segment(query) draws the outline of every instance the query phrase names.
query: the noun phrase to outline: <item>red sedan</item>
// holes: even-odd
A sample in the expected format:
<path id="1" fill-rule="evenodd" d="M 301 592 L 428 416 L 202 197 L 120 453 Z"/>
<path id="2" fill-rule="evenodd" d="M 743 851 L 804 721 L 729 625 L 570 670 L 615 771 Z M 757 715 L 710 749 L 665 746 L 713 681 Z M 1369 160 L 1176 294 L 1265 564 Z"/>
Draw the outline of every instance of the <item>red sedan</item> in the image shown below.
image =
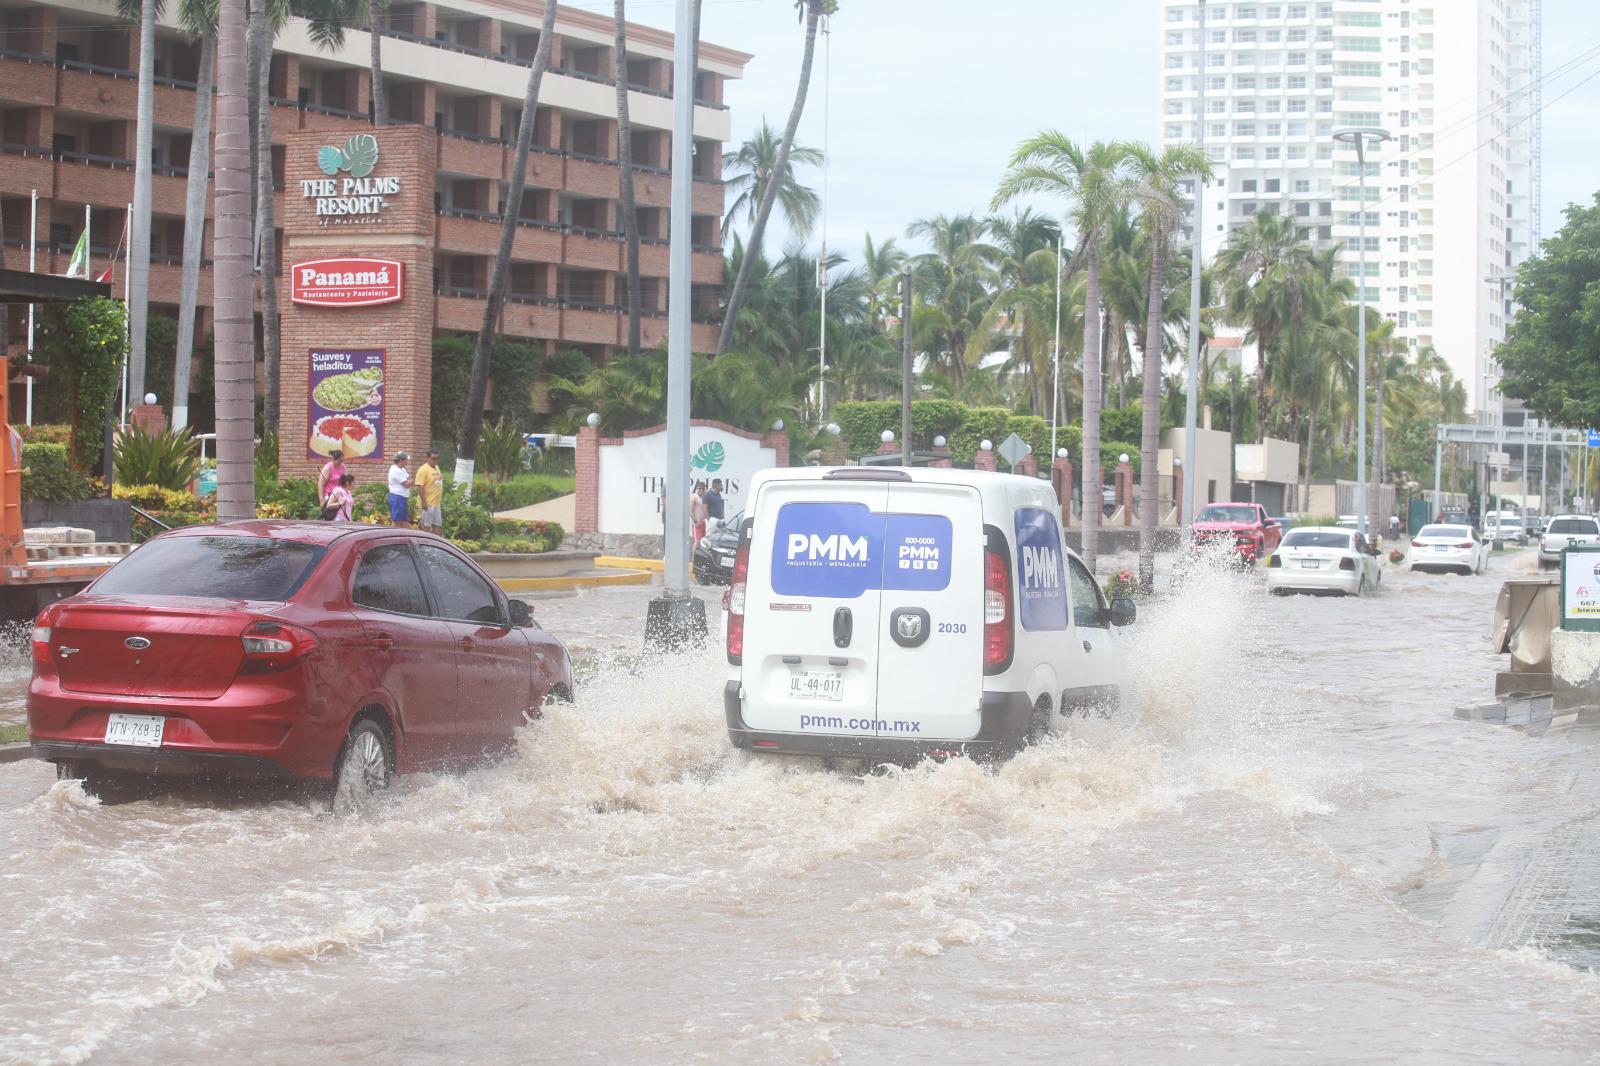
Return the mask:
<path id="1" fill-rule="evenodd" d="M 143 545 L 83 592 L 46 608 L 33 629 L 28 714 L 33 753 L 95 790 L 128 775 L 226 773 L 333 780 L 338 805 L 357 806 L 398 772 L 455 766 L 512 743 L 513 731 L 547 700 L 571 698 L 571 663 L 562 643 L 536 626 L 525 603 L 509 599 L 472 561 L 441 538 L 416 531 L 341 523 L 247 521 L 171 531 Z"/>

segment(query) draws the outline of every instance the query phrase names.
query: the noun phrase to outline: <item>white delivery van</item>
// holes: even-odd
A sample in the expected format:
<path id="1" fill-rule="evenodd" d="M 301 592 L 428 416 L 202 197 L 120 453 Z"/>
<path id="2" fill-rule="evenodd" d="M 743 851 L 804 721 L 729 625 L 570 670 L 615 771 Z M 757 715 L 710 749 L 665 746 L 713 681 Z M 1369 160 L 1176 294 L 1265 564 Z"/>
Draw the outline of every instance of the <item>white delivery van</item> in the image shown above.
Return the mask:
<path id="1" fill-rule="evenodd" d="M 729 596 L 725 709 L 730 738 L 736 747 L 770 752 L 904 760 L 937 753 L 1006 754 L 1056 728 L 1072 714 L 1115 708 L 1124 682 L 1120 628 L 1135 618 L 1131 600 L 1108 605 L 1097 582 L 1063 540 L 1059 503 L 1049 483 L 1040 479 L 954 469 L 849 467 L 770 470 L 757 475 L 751 485 Z"/>

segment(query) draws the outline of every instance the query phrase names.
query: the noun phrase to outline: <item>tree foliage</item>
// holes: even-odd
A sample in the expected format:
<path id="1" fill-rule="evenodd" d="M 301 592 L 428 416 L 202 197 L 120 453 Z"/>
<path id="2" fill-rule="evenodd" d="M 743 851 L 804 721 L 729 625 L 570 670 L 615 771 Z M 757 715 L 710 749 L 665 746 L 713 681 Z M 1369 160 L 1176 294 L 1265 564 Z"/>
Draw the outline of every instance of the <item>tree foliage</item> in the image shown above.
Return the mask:
<path id="1" fill-rule="evenodd" d="M 1591 207 L 1569 206 L 1561 232 L 1544 243 L 1541 254 L 1526 261 L 1519 270 L 1514 293 L 1521 309 L 1508 328 L 1508 337 L 1495 353 L 1503 371 L 1501 390 L 1505 395 L 1523 400 L 1540 419 L 1557 424 L 1585 427 L 1600 426 L 1600 196 L 1598 192 Z"/>
<path id="2" fill-rule="evenodd" d="M 65 398 L 68 408 L 60 413 L 60 420 L 69 421 L 72 427 L 70 453 L 72 462 L 82 470 L 98 469 L 102 453 L 107 414 L 119 388 L 122 363 L 127 353 L 125 304 L 102 296 L 42 307 L 40 315 L 41 327 L 36 350 L 48 367 L 58 404 Z"/>

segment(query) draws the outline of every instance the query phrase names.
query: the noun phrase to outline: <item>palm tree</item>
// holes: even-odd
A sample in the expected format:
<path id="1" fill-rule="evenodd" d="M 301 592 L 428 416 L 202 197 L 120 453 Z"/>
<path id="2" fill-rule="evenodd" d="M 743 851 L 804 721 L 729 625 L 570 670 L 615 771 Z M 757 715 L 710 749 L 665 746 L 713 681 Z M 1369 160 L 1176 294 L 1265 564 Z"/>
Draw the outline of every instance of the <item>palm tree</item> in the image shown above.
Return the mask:
<path id="1" fill-rule="evenodd" d="M 250 127 L 247 102 L 244 0 L 221 0 L 217 52 L 218 84 L 215 155 L 216 184 L 214 242 L 215 372 L 218 473 L 218 518 L 224 520 L 254 517 L 253 447 L 255 378 L 252 354 L 252 284 L 249 140 Z"/>
<path id="2" fill-rule="evenodd" d="M 1256 443 L 1264 439 L 1271 412 L 1267 393 L 1272 360 L 1287 331 L 1304 318 L 1310 274 L 1311 248 L 1306 242 L 1307 231 L 1291 218 L 1263 212 L 1230 234 L 1214 265 L 1222 285 L 1225 308 L 1231 320 L 1248 322 L 1250 333 L 1258 345 L 1260 365 L 1256 382 Z"/>
<path id="3" fill-rule="evenodd" d="M 1148 317 L 1141 342 L 1143 359 L 1140 544 L 1139 579 L 1142 590 L 1153 591 L 1155 540 L 1158 518 L 1158 462 L 1160 426 L 1161 363 L 1165 336 L 1163 302 L 1167 280 L 1166 267 L 1173 238 L 1186 213 L 1180 194 L 1181 183 L 1194 175 L 1209 182 L 1212 171 L 1210 157 L 1196 146 L 1168 146 L 1158 153 L 1145 144 L 1124 146 L 1135 183 L 1131 193 L 1138 204 L 1150 251 L 1147 284 Z"/>
<path id="4" fill-rule="evenodd" d="M 383 33 L 383 12 L 387 5 L 386 0 L 365 0 L 365 23 L 369 37 L 369 56 L 372 114 L 373 125 L 380 127 L 387 124 L 387 103 L 381 55 L 381 41 Z"/>
<path id="5" fill-rule="evenodd" d="M 777 170 L 777 157 L 781 146 L 778 135 L 764 119 L 762 125 L 735 152 L 724 159 L 724 189 L 730 198 L 723 222 L 724 231 L 731 231 L 738 222 L 752 226 L 768 188 L 777 180 L 777 203 L 781 207 L 791 234 L 802 239 L 811 233 L 820 210 L 820 200 L 815 190 L 799 182 L 796 175 L 796 166 L 816 166 L 822 164 L 823 154 L 817 149 L 800 145 L 792 145 L 782 173 Z"/>
<path id="6" fill-rule="evenodd" d="M 894 237 L 877 244 L 870 233 L 864 236 L 862 259 L 867 289 L 867 313 L 871 322 L 882 328 L 887 317 L 894 313 L 899 304 L 895 289 L 908 257 L 898 246 Z"/>
<path id="7" fill-rule="evenodd" d="M 641 305 L 640 250 L 632 153 L 632 131 L 629 104 L 625 0 L 614 0 L 614 58 L 618 131 L 618 156 L 620 176 L 620 207 L 622 228 L 626 245 L 626 279 L 628 318 L 628 355 L 639 355 L 641 342 Z"/>
<path id="8" fill-rule="evenodd" d="M 1127 152 L 1123 145 L 1096 141 L 1085 149 L 1058 132 L 1050 129 L 1019 144 L 991 204 L 995 208 L 1020 195 L 1037 192 L 1053 193 L 1068 200 L 1079 239 L 1072 260 L 1081 261 L 1087 276 L 1084 303 L 1082 472 L 1083 524 L 1082 536 L 1083 558 L 1091 573 L 1095 570 L 1103 477 L 1100 466 L 1101 362 L 1101 335 L 1096 313 L 1100 300 L 1099 253 L 1106 220 L 1129 198 L 1124 167 Z"/>
<path id="9" fill-rule="evenodd" d="M 195 107 L 186 180 L 183 256 L 180 287 L 179 322 L 174 365 L 172 407 L 174 428 L 182 428 L 188 425 L 188 404 L 201 262 L 203 258 L 206 196 L 209 185 L 217 20 L 218 14 L 216 0 L 189 0 L 180 6 L 180 19 L 188 36 L 201 42 L 196 82 Z"/>
<path id="10" fill-rule="evenodd" d="M 1000 252 L 986 241 L 988 222 L 970 213 L 949 216 L 940 213 L 931 218 L 914 220 L 907 228 L 907 236 L 926 239 L 932 249 L 913 258 L 918 291 L 925 303 L 941 311 L 939 330 L 929 336 L 929 356 L 949 375 L 953 389 L 958 392 L 968 368 L 969 342 L 979 331 L 987 294 L 984 280 Z"/>
<path id="11" fill-rule="evenodd" d="M 502 228 L 496 256 L 492 267 L 482 323 L 477 338 L 454 480 L 470 491 L 475 456 L 487 393 L 489 358 L 504 298 L 514 238 L 517 230 L 537 109 L 540 85 L 548 63 L 559 0 L 546 0 L 537 51 L 526 88 L 513 163 L 505 201 L 501 206 Z"/>
<path id="12" fill-rule="evenodd" d="M 789 158 L 798 125 L 804 109 L 814 57 L 816 38 L 821 18 L 837 11 L 837 0 L 796 0 L 796 6 L 803 12 L 805 40 L 800 77 L 790 114 L 773 160 L 770 174 L 780 176 L 788 174 Z M 736 319 L 743 304 L 749 279 L 745 268 L 752 264 L 752 259 L 747 257 L 739 275 L 735 279 L 728 301 L 728 312 L 723 324 L 717 347 L 718 356 L 726 351 L 732 335 L 731 321 Z M 780 181 L 769 180 L 762 194 L 752 223 L 748 246 L 752 250 L 759 250 L 766 225 L 779 191 Z"/>
<path id="13" fill-rule="evenodd" d="M 255 2 L 250 5 L 248 36 L 248 75 L 255 79 L 251 86 L 252 126 L 254 143 L 256 224 L 258 283 L 262 313 L 263 388 L 263 426 L 276 426 L 279 414 L 280 318 L 277 303 L 277 258 L 275 236 L 275 192 L 272 165 L 269 88 L 273 39 L 288 15 L 287 4 Z"/>

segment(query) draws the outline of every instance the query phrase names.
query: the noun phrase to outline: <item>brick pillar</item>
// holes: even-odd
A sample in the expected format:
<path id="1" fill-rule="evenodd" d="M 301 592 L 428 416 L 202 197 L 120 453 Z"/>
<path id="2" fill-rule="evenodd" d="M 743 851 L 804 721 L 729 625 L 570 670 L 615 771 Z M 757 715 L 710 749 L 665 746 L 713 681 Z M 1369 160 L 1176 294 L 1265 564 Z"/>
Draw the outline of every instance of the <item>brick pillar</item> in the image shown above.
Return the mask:
<path id="1" fill-rule="evenodd" d="M 1185 523 L 1185 517 L 1183 513 L 1184 493 L 1183 469 L 1181 462 L 1175 461 L 1173 468 L 1173 497 L 1175 517 L 1175 526 L 1182 527 Z"/>
<path id="2" fill-rule="evenodd" d="M 132 424 L 145 432 L 153 435 L 163 432 L 166 428 L 167 424 L 165 412 L 159 404 L 139 404 L 131 409 L 129 416 Z"/>
<path id="3" fill-rule="evenodd" d="M 1037 477 L 1037 460 L 1031 451 L 1019 460 L 1011 472 L 1020 476 Z"/>
<path id="4" fill-rule="evenodd" d="M 575 533 L 598 533 L 599 459 L 600 434 L 597 428 L 584 425 L 577 434 L 575 462 L 576 485 L 575 514 Z"/>
<path id="5" fill-rule="evenodd" d="M 775 452 L 775 465 L 780 468 L 787 468 L 790 464 L 790 438 L 785 430 L 769 430 L 762 438 L 761 443 L 763 447 L 773 448 Z"/>
<path id="6" fill-rule="evenodd" d="M 1125 527 L 1132 526 L 1133 508 L 1133 472 L 1131 463 L 1119 462 L 1115 471 L 1115 486 L 1117 505 L 1123 509 L 1123 523 Z"/>
<path id="7" fill-rule="evenodd" d="M 973 463 L 973 470 L 993 472 L 997 470 L 997 458 L 995 452 L 991 449 L 980 449 L 975 452 Z"/>
<path id="8" fill-rule="evenodd" d="M 928 465 L 933 468 L 953 468 L 953 460 L 948 445 L 936 445 L 931 449 L 936 457 Z"/>
<path id="9" fill-rule="evenodd" d="M 1052 461 L 1051 480 L 1060 501 L 1063 527 L 1070 527 L 1072 521 L 1071 506 L 1071 494 L 1073 486 L 1073 468 L 1069 459 L 1057 458 Z"/>
<path id="10" fill-rule="evenodd" d="M 898 455 L 902 454 L 902 445 L 897 441 L 892 440 L 881 443 L 875 454 L 884 455 Z"/>
<path id="11" fill-rule="evenodd" d="M 842 434 L 829 434 L 820 450 L 823 464 L 830 466 L 844 466 L 848 460 L 846 444 Z"/>

